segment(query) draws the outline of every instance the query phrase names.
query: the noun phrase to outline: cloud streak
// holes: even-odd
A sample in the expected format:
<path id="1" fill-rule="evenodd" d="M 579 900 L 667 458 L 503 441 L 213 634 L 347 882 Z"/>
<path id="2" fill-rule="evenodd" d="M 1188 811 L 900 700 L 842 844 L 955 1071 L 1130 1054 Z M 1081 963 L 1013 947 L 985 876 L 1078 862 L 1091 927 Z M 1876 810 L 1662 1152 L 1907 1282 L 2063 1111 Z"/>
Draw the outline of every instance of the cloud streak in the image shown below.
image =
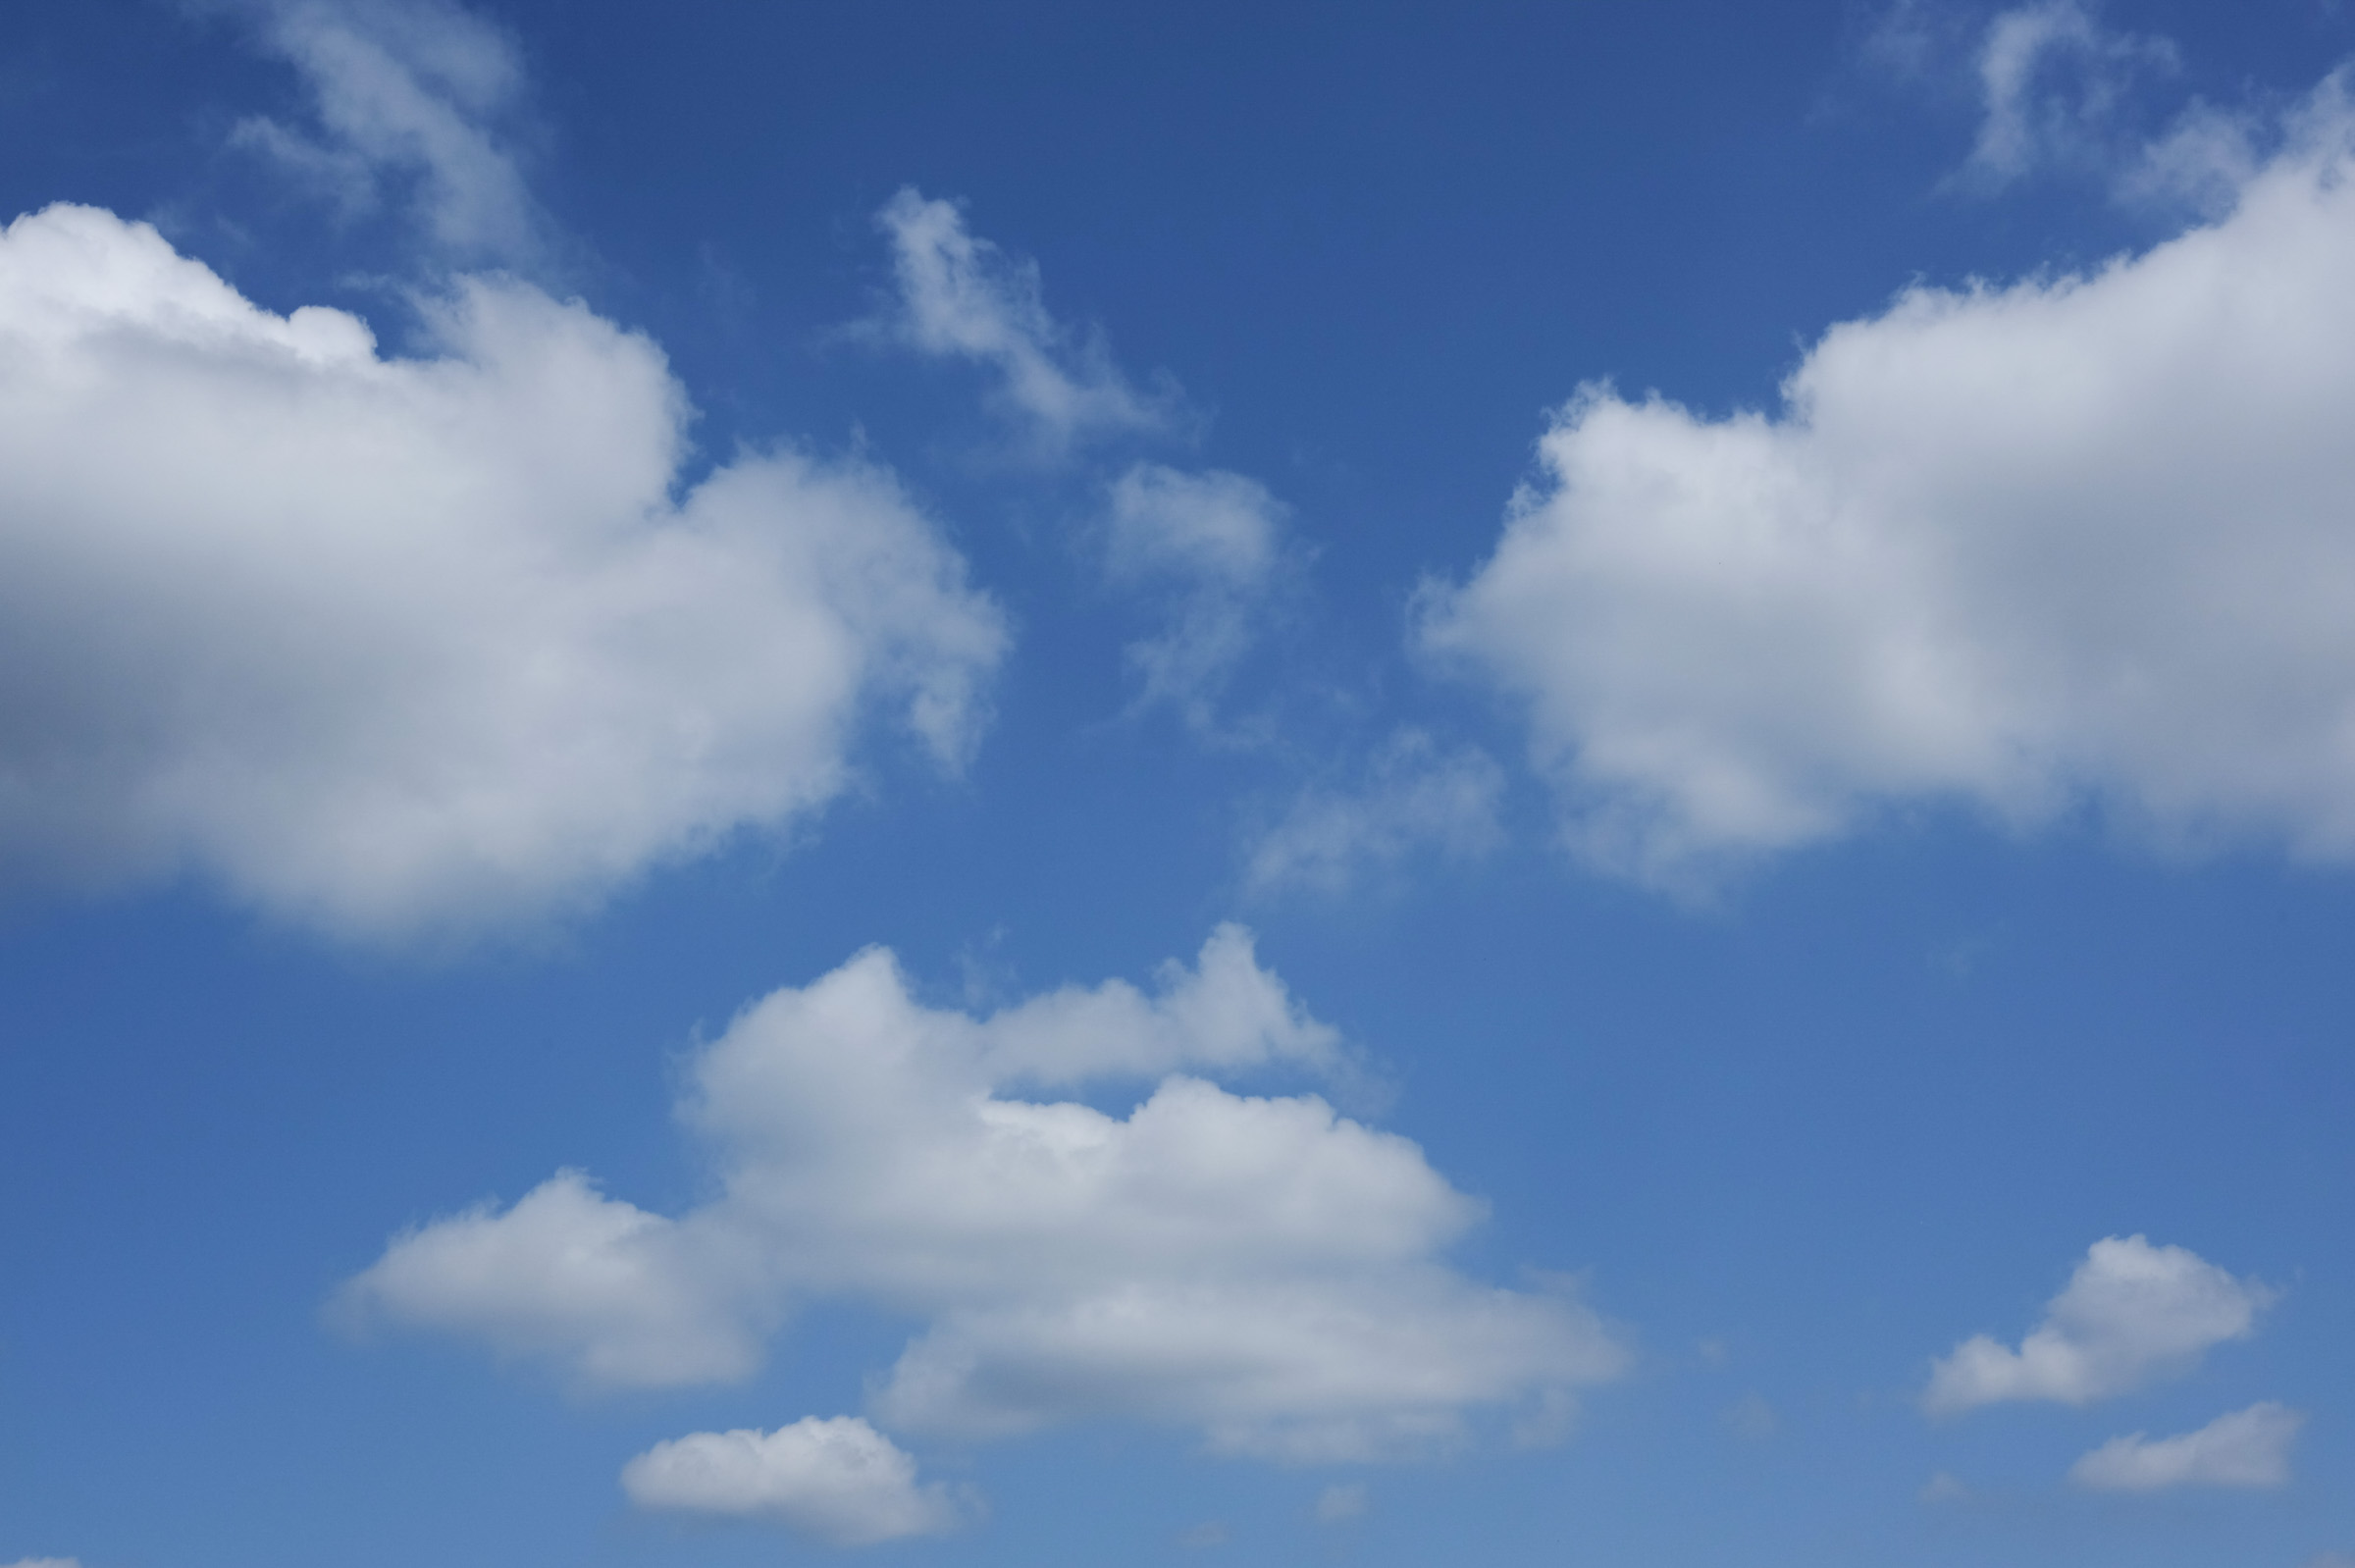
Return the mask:
<path id="1" fill-rule="evenodd" d="M 1119 369 L 1099 334 L 1079 333 L 1052 318 L 1045 306 L 1037 267 L 969 233 L 960 207 L 905 187 L 878 213 L 875 221 L 891 244 L 897 295 L 892 312 L 872 327 L 890 340 L 923 354 L 965 360 L 987 368 L 996 380 L 991 401 L 1000 413 L 1025 430 L 1042 457 L 1060 457 L 1081 441 L 1102 435 L 1168 431 L 1178 408 L 1174 387 L 1142 392 Z"/>
<path id="2" fill-rule="evenodd" d="M 264 46 L 296 68 L 310 91 L 319 131 L 311 134 L 261 116 L 242 120 L 233 134 L 234 143 L 272 158 L 356 214 L 395 200 L 441 256 L 465 264 L 529 264 L 545 250 L 550 224 L 528 189 L 514 145 L 495 128 L 512 118 L 524 95 L 524 72 L 510 39 L 480 18 L 445 0 L 257 0 L 233 8 L 248 17 Z"/>

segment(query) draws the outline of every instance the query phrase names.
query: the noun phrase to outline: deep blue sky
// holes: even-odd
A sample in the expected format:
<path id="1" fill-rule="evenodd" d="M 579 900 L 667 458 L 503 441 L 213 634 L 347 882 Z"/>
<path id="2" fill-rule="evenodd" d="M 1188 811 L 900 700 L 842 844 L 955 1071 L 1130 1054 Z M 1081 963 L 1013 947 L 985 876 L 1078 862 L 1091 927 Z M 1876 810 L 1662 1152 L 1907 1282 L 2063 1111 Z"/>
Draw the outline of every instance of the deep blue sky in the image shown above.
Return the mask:
<path id="1" fill-rule="evenodd" d="M 1581 481 L 1544 465 L 1547 429 L 1592 382 L 1658 392 L 1705 434 L 1778 392 L 1836 323 L 1875 319 L 1904 288 L 2039 287 L 2227 225 L 2265 170 L 2324 170 L 2346 148 L 2276 151 L 2291 116 L 2355 44 L 2337 6 L 21 6 L 0 24 L 0 207 L 34 214 L 54 201 L 146 223 L 259 307 L 365 316 L 386 355 L 465 355 L 430 335 L 431 300 L 492 273 L 645 336 L 699 413 L 668 496 L 781 444 L 888 473 L 1008 634 L 970 713 L 968 758 L 936 766 L 877 687 L 836 708 L 817 803 L 680 817 L 672 834 L 383 925 L 323 915 L 249 869 L 277 852 L 93 807 L 99 840 L 148 846 L 129 874 L 55 869 L 46 768 L 111 723 L 126 679 L 153 680 L 153 708 L 123 698 L 121 749 L 71 754 L 96 777 L 140 766 L 151 711 L 267 730 L 290 801 L 347 786 L 304 768 L 329 720 L 278 719 L 281 687 L 178 681 L 213 645 L 206 572 L 118 590 L 102 565 L 46 588 L 14 590 L 0 692 L 0 1560 L 73 1558 L 85 1568 L 738 1563 L 861 1553 L 938 1563 L 1236 1562 L 2342 1567 L 2355 1554 L 2355 855 L 2332 835 L 2355 660 L 2327 635 L 2232 661 L 2294 612 L 2265 600 L 2180 634 L 2219 682 L 2147 721 L 2198 756 L 2279 744 L 2279 798 L 2200 773 L 2096 699 L 2002 732 L 2047 794 L 1944 763 L 1858 763 L 1807 694 L 1813 663 L 1667 690 L 1542 628 L 1585 624 L 1596 599 L 1534 611 L 1537 640 L 1434 650 L 1432 606 L 1475 580 L 1516 515 L 1645 537 L 1652 513 L 1581 511 Z M 1216 925 L 1256 931 L 1258 961 L 1359 1065 L 1260 1071 L 1171 1063 L 1255 1094 L 1316 1093 L 1417 1147 L 1487 1219 L 1420 1262 L 1543 1300 L 1561 1275 L 1621 1358 L 1618 1375 L 1578 1381 L 1575 1420 L 1542 1443 L 1516 1443 L 1512 1401 L 1462 1396 L 1459 1437 L 1307 1463 L 1220 1452 L 1210 1421 L 1175 1418 L 1108 1372 L 1096 1406 L 1000 1440 L 894 1423 L 878 1390 L 903 1345 L 981 1306 L 803 1287 L 757 1372 L 704 1385 L 602 1388 L 567 1375 L 560 1354 L 390 1309 L 355 1335 L 329 1306 L 411 1228 L 488 1203 L 500 1213 L 563 1168 L 664 1217 L 707 1204 L 740 1170 L 672 1113 L 741 1008 L 891 947 L 926 1006 L 986 1012 L 1190 962 Z M 518 70 L 486 125 L 536 206 L 527 248 L 452 247 L 432 234 L 398 152 L 336 133 L 288 17 L 364 37 L 461 37 Z M 694 1433 L 871 1416 L 921 1467 L 987 1497 L 949 1530 L 865 1548 L 828 1545 L 791 1518 L 711 1520 L 631 1503 L 615 1477 L 634 1454 Z M 1026 444 L 987 362 L 925 351 L 878 212 L 904 187 L 958 204 L 965 233 L 1036 267 L 1047 353 L 1134 389 L 1177 389 L 1160 425 Z M 2016 1347 L 2105 1238 L 2182 1249 L 2257 1304 L 2248 1332 L 2122 1352 L 2118 1387 L 2062 1380 L 1929 1415 L 1932 1365 L 1973 1334 Z M 1648 782 L 1598 768 L 1606 727 L 1648 702 L 1829 800 L 1827 826 L 1746 838 L 1718 826 L 1688 875 L 1580 834 Z M 172 441 L 128 394 L 90 419 L 122 420 L 48 467 L 38 441 L 0 456 L 0 575 L 41 585 L 70 533 L 102 564 L 177 529 L 225 560 L 176 477 L 148 512 L 75 509 Z M 1263 578 L 1123 577 L 1111 487 L 1138 462 L 1247 476 L 1282 561 Z M 2271 463 L 2293 477 L 2242 505 L 2196 483 L 2208 446 L 2155 424 L 2182 513 L 2122 558 L 2224 561 L 2275 509 L 2332 554 L 2348 527 L 2345 458 L 2289 420 Z M 2142 668 L 2139 611 L 2085 582 L 1934 600 L 1986 653 Z M 2070 1467 L 2107 1441 L 2276 1403 L 2300 1414 L 2280 1475 L 2103 1491 Z M 2075 18 L 2030 106 L 2043 161 L 1970 177 L 1990 109 L 1978 72 L 2006 17 Z M 2223 203 L 2133 193 L 2134 171 L 2189 105 L 2248 127 L 2258 162 Z M 23 320 L 62 319 L 28 272 L 0 269 L 0 417 L 24 426 L 79 372 Z M 1233 617 L 1241 647 L 1191 708 L 1140 698 L 1134 648 L 1189 609 Z M 343 208 L 235 128 L 261 116 L 376 171 L 375 205 Z M 2022 452 L 2021 513 L 2063 532 L 2136 481 Z M 1331 876 L 1256 874 L 1254 856 L 1315 806 L 1361 802 Z M 309 460 L 257 412 L 222 450 L 225 518 Z M 273 666 L 340 668 L 333 624 L 359 614 L 302 576 Z M 1476 798 L 1457 812 L 1383 816 L 1421 762 L 1453 759 Z M 1160 1073 L 1009 1094 L 1127 1116 Z M 2256 391 L 2325 398 L 2253 328 L 2234 364 Z M 2355 278 L 2345 202 L 2301 231 L 2316 276 Z M 752 656 L 661 665 L 664 713 L 726 684 Z M 372 502 L 322 479 L 304 526 L 331 547 Z M 113 626 L 158 625 L 144 676 L 108 662 Z M 2311 327 L 2318 360 L 2355 363 L 2342 317 Z M 1951 529 L 1927 481 L 1895 529 Z M 1698 559 L 1741 559 L 1742 499 Z M 530 573 L 485 600 L 534 624 Z M 2053 591 L 2063 633 L 2010 608 Z M 1902 430 L 1860 462 L 1917 463 Z"/>

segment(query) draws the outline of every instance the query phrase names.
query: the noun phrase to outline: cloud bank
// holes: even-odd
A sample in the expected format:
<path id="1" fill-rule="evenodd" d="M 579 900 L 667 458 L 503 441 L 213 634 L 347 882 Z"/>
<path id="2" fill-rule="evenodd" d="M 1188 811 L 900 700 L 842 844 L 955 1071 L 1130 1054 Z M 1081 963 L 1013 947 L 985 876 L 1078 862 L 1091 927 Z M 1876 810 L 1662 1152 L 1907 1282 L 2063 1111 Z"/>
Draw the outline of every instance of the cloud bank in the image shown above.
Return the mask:
<path id="1" fill-rule="evenodd" d="M 809 987 L 782 989 L 748 1009 L 694 1064 L 680 1116 L 716 1156 L 723 1195 L 676 1220 L 645 1213 L 564 1173 L 504 1211 L 484 1207 L 406 1233 L 344 1290 L 341 1309 L 359 1320 L 444 1330 L 555 1363 L 586 1384 L 656 1385 L 741 1378 L 796 1301 L 860 1299 L 925 1324 L 869 1396 L 874 1421 L 893 1432 L 969 1440 L 1113 1417 L 1197 1430 L 1217 1451 L 1305 1461 L 1406 1457 L 1458 1443 L 1482 1406 L 1554 1414 L 1577 1387 L 1614 1376 L 1625 1354 L 1570 1294 L 1486 1287 L 1445 1265 L 1443 1251 L 1482 1216 L 1407 1140 L 1340 1117 L 1318 1096 L 1239 1096 L 1200 1074 L 1334 1069 L 1336 1043 L 1254 959 L 1247 934 L 1227 926 L 1149 996 L 1122 983 L 1054 992 L 985 1018 L 919 1005 L 888 953 L 872 949 Z M 1125 1115 L 1016 1091 L 1150 1083 Z"/>
<path id="2" fill-rule="evenodd" d="M 1586 387 L 1538 444 L 1545 479 L 1516 499 L 1496 551 L 1464 584 L 1427 592 L 1420 640 L 1527 703 L 1534 762 L 1558 784 L 1566 838 L 1598 863 L 1666 884 L 1710 880 L 1734 861 L 1850 833 L 1894 806 L 1956 802 L 2023 825 L 2092 801 L 2120 825 L 2173 846 L 2269 839 L 2316 861 L 2355 859 L 2355 630 L 2339 588 L 2355 574 L 2355 450 L 2346 410 L 2355 406 L 2354 114 L 2334 78 L 2282 126 L 2282 150 L 2246 173 L 2222 219 L 2086 274 L 1959 289 L 1910 287 L 1884 313 L 1828 332 L 1786 383 L 1780 411 L 1706 418 L 1667 400 Z"/>
<path id="3" fill-rule="evenodd" d="M 2141 1433 L 2116 1438 L 2080 1458 L 2068 1472 L 2071 1483 L 2090 1490 L 2147 1491 L 2189 1486 L 2262 1490 L 2285 1487 L 2290 1479 L 2289 1450 L 2306 1417 L 2277 1403 L 2264 1402 L 2220 1418 L 2192 1433 L 2154 1441 Z"/>
<path id="4" fill-rule="evenodd" d="M 779 449 L 744 453 L 682 491 L 687 402 L 653 342 L 513 280 L 467 278 L 426 303 L 428 357 L 386 358 L 357 317 L 314 306 L 282 317 L 256 307 L 148 228 L 88 207 L 55 206 L 0 231 L 0 870 L 17 883 L 100 887 L 196 871 L 269 915 L 367 940 L 517 921 L 585 905 L 654 863 L 706 851 L 734 831 L 789 829 L 846 787 L 854 743 L 871 712 L 890 710 L 943 765 L 959 764 L 984 717 L 980 695 L 1007 643 L 996 607 L 966 586 L 964 563 L 881 470 Z"/>
<path id="5" fill-rule="evenodd" d="M 1934 1366 L 1922 1405 L 1936 1415 L 2003 1401 L 2046 1400 L 2080 1406 L 2132 1391 L 2153 1381 L 2188 1371 L 2210 1347 L 2252 1334 L 2258 1313 L 2274 1298 L 2265 1286 L 2235 1278 L 2179 1246 L 2154 1247 L 2139 1235 L 2096 1241 L 2044 1317 L 2014 1351 L 1983 1334 L 1971 1337 Z"/>
<path id="6" fill-rule="evenodd" d="M 969 1521 L 976 1505 L 940 1483 L 918 1486 L 915 1459 L 860 1418 L 811 1418 L 768 1433 L 751 1430 L 697 1434 L 659 1443 L 627 1463 L 620 1476 L 624 1492 L 640 1508 L 685 1515 L 781 1524 L 836 1545 L 859 1545 L 949 1532 Z"/>

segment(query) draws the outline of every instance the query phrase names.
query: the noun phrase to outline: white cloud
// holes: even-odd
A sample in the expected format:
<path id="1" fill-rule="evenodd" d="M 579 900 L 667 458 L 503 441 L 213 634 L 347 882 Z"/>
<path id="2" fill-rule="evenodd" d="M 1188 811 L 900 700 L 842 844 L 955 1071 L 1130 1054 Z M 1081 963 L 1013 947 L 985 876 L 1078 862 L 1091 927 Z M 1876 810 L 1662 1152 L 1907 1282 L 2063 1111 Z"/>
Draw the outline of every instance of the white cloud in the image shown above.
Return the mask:
<path id="1" fill-rule="evenodd" d="M 2355 120 L 2335 79 L 2293 119 L 2287 148 L 2243 184 L 2228 217 L 2089 274 L 1964 289 L 1910 288 L 1884 313 L 1828 332 L 1786 384 L 1782 412 L 1706 419 L 1655 396 L 1638 403 L 1590 386 L 1539 444 L 1548 482 L 1518 498 L 1495 552 L 1464 586 L 1427 592 L 1424 645 L 1486 671 L 1531 704 L 1534 759 L 1560 784 L 1568 839 L 1602 864 L 1666 883 L 1708 881 L 1731 859 L 1838 836 L 1898 802 L 1963 802 L 2024 824 L 2092 799 L 2121 824 L 2176 844 L 2260 836 L 2316 859 L 2355 859 L 2355 630 L 2337 587 L 2355 574 L 2355 533 L 2343 502 L 2355 480 L 2343 410 L 2354 402 Z"/>
<path id="2" fill-rule="evenodd" d="M 1478 1285 L 1444 1265 L 1442 1251 L 1481 1217 L 1480 1204 L 1449 1187 L 1409 1141 L 1339 1117 L 1318 1096 L 1242 1097 L 1192 1073 L 1337 1066 L 1336 1044 L 1253 959 L 1247 936 L 1229 926 L 1148 997 L 1116 981 L 1091 991 L 1067 988 L 983 1019 L 917 1004 L 888 952 L 871 950 L 807 988 L 780 990 L 749 1009 L 694 1063 L 681 1117 L 715 1153 L 724 1195 L 677 1220 L 644 1214 L 563 1174 L 505 1212 L 474 1211 L 404 1235 L 345 1289 L 343 1308 L 359 1318 L 449 1330 L 553 1360 L 587 1383 L 660 1385 L 741 1377 L 749 1350 L 794 1301 L 862 1300 L 925 1324 L 869 1399 L 886 1429 L 983 1438 L 1083 1418 L 1128 1418 L 1198 1429 L 1216 1450 L 1304 1461 L 1396 1457 L 1457 1442 L 1477 1407 L 1559 1406 L 1572 1388 L 1614 1375 L 1624 1355 L 1567 1291 L 1520 1292 Z M 1010 1087 L 1154 1080 L 1160 1082 L 1127 1114 L 1014 1097 Z"/>
<path id="3" fill-rule="evenodd" d="M 2001 13 L 1990 22 L 1975 64 L 1984 116 L 1965 172 L 1974 182 L 1991 185 L 2009 183 L 2045 166 L 2105 167 L 2116 158 L 2117 119 L 2138 79 L 2176 69 L 2177 54 L 2170 41 L 2104 28 L 2091 9 L 2075 0 L 2044 0 Z"/>
<path id="4" fill-rule="evenodd" d="M 1136 389 L 1115 364 L 1099 334 L 1080 334 L 1054 320 L 1045 308 L 1036 264 L 1012 258 L 992 242 L 969 234 L 958 206 L 904 187 L 876 216 L 891 243 L 898 290 L 897 309 L 881 326 L 893 339 L 920 352 L 977 362 L 997 373 L 996 402 L 1003 412 L 1028 428 L 1044 455 L 1059 455 L 1077 440 L 1108 432 L 1165 430 L 1175 415 L 1175 391 L 1165 384 L 1149 393 Z"/>
<path id="5" fill-rule="evenodd" d="M 2073 1484 L 2090 1490 L 2147 1491 L 2186 1486 L 2264 1489 L 2284 1487 L 2290 1479 L 2289 1449 L 2306 1417 L 2272 1401 L 2220 1417 L 2198 1431 L 2154 1441 L 2141 1433 L 2116 1438 L 2078 1459 L 2068 1474 Z"/>
<path id="6" fill-rule="evenodd" d="M 917 1485 L 916 1460 L 861 1418 L 809 1418 L 768 1433 L 752 1430 L 695 1434 L 659 1443 L 629 1461 L 620 1475 L 624 1490 L 636 1506 L 656 1511 L 781 1524 L 838 1545 L 860 1545 L 949 1532 L 968 1521 L 976 1509 L 972 1498 L 941 1484 Z"/>
<path id="7" fill-rule="evenodd" d="M 1950 1413 L 2004 1400 L 2048 1400 L 2079 1406 L 2131 1391 L 2158 1379 L 2187 1371 L 2210 1347 L 2252 1334 L 2258 1313 L 2272 1300 L 2272 1292 L 2257 1283 L 2236 1279 L 2180 1246 L 2155 1247 L 2139 1235 L 2098 1241 L 2016 1351 L 1983 1334 L 1971 1337 L 1935 1365 L 1922 1404 L 1931 1413 Z"/>
<path id="8" fill-rule="evenodd" d="M 1320 1523 L 1331 1524 L 1346 1523 L 1363 1517 L 1370 1507 L 1369 1490 L 1365 1483 L 1339 1484 L 1328 1487 L 1320 1493 L 1314 1508 L 1314 1516 Z"/>
<path id="9" fill-rule="evenodd" d="M 744 453 L 675 498 L 690 409 L 653 342 L 511 280 L 465 279 L 426 306 L 433 357 L 382 358 L 361 320 L 315 306 L 281 317 L 257 308 L 149 229 L 86 207 L 55 206 L 0 232 L 0 865 L 16 880 L 98 886 L 197 870 L 270 914 L 366 939 L 476 926 L 579 907 L 654 863 L 706 851 L 734 830 L 789 828 L 844 788 L 863 715 L 888 705 L 946 764 L 964 758 L 982 715 L 977 696 L 1007 641 L 999 614 L 965 586 L 963 563 L 882 471 L 780 450 Z"/>
<path id="10" fill-rule="evenodd" d="M 1107 567 L 1115 584 L 1163 597 L 1168 624 L 1158 635 L 1129 644 L 1125 654 L 1141 678 L 1140 706 L 1167 701 L 1198 726 L 1209 725 L 1213 705 L 1236 665 L 1258 638 L 1270 609 L 1270 597 L 1286 562 L 1282 535 L 1286 509 L 1262 484 L 1241 475 L 1220 471 L 1184 472 L 1157 464 L 1139 462 L 1111 486 L 1107 527 Z"/>
<path id="11" fill-rule="evenodd" d="M 71 1558 L 23 1558 L 7 1568 L 80 1568 L 78 1560 Z"/>
<path id="12" fill-rule="evenodd" d="M 1316 786 L 1304 791 L 1252 847 L 1245 874 L 1246 885 L 1257 893 L 1297 886 L 1334 894 L 1350 888 L 1368 868 L 1393 866 L 1421 848 L 1467 860 L 1492 850 L 1501 837 L 1498 812 L 1504 782 L 1501 768 L 1479 748 L 1442 749 L 1424 732 L 1409 729 L 1398 731 L 1377 756 L 1363 788 L 1345 792 Z"/>
<path id="13" fill-rule="evenodd" d="M 446 0 L 251 0 L 236 7 L 252 17 L 265 45 L 297 68 L 310 89 L 323 135 L 315 138 L 262 117 L 240 123 L 234 140 L 281 161 L 356 211 L 378 206 L 390 182 L 405 198 L 413 217 L 444 252 L 465 260 L 526 261 L 542 248 L 545 220 L 526 187 L 514 151 L 492 128 L 520 101 L 524 78 L 512 44 L 493 26 Z"/>

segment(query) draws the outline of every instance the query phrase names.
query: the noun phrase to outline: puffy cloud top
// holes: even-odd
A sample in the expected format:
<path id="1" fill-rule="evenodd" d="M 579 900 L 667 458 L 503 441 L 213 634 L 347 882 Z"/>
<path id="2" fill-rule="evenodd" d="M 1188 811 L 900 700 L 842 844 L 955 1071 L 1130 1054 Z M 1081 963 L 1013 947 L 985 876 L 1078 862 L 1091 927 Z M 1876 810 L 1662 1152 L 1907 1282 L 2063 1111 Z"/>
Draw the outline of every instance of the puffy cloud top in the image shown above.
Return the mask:
<path id="1" fill-rule="evenodd" d="M 965 757 L 982 713 L 977 695 L 1007 642 L 999 613 L 965 585 L 963 563 L 882 471 L 780 450 L 742 455 L 677 496 L 688 406 L 654 343 L 513 280 L 466 279 L 427 307 L 431 357 L 384 358 L 358 318 L 311 306 L 282 317 L 258 308 L 149 229 L 86 207 L 55 206 L 0 231 L 0 866 L 15 878 L 88 885 L 198 869 L 270 914 L 368 939 L 521 919 L 585 903 L 656 862 L 703 851 L 733 830 L 793 823 L 845 786 L 851 744 L 870 704 L 887 703 L 945 764 Z"/>
<path id="2" fill-rule="evenodd" d="M 753 1006 L 696 1062 L 682 1116 L 718 1152 L 723 1195 L 674 1221 L 597 1194 L 577 1174 L 562 1174 L 503 1212 L 481 1208 L 404 1235 L 345 1290 L 344 1307 L 359 1316 L 469 1333 L 509 1352 L 549 1356 L 590 1383 L 662 1385 L 742 1377 L 792 1301 L 824 1296 L 862 1298 L 927 1323 L 871 1397 L 875 1419 L 897 1431 L 984 1437 L 1084 1417 L 1128 1417 L 1195 1427 L 1223 1450 L 1294 1458 L 1371 1458 L 1421 1451 L 1460 1437 L 1465 1412 L 1486 1404 L 1555 1410 L 1573 1387 L 1613 1375 L 1624 1358 L 1591 1314 L 1567 1295 L 1499 1290 L 1466 1281 L 1439 1256 L 1482 1213 L 1404 1139 L 1338 1116 L 1318 1096 L 1237 1096 L 1194 1072 L 1334 1063 L 1332 1033 L 1300 1011 L 1230 927 L 1148 997 L 1121 984 L 1053 993 L 984 1019 L 917 1004 L 888 952 L 870 951 L 808 987 L 782 990 Z M 1078 1102 L 1016 1098 L 1014 1084 L 1160 1080 L 1125 1117 Z"/>

